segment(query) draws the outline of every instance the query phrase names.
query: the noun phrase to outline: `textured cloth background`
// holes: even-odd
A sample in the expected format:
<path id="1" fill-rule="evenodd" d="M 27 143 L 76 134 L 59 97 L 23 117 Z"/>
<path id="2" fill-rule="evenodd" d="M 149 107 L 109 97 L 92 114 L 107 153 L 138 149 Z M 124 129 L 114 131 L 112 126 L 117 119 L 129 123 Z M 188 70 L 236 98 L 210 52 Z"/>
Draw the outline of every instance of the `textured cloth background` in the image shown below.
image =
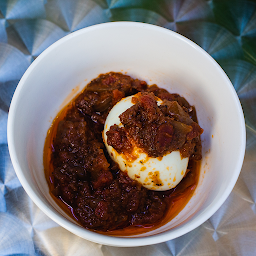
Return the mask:
<path id="1" fill-rule="evenodd" d="M 218 0 L 207 1 L 203 0 L 0 0 L 0 255 L 84 255 L 103 256 L 176 255 L 182 256 L 187 255 L 256 255 L 256 98 L 256 1 Z M 21 186 L 15 174 L 9 157 L 6 132 L 8 109 L 14 91 L 20 79 L 28 67 L 39 54 L 58 39 L 78 29 L 98 23 L 121 20 L 140 21 L 159 25 L 175 31 L 191 39 L 207 51 L 223 68 L 233 83 L 242 104 L 246 120 L 247 136 L 247 145 L 245 159 L 241 174 L 235 187 L 223 206 L 207 221 L 199 227 L 186 235 L 163 244 L 134 248 L 118 248 L 99 245 L 82 239 L 72 234 L 59 226 L 45 215 L 30 199 Z"/>

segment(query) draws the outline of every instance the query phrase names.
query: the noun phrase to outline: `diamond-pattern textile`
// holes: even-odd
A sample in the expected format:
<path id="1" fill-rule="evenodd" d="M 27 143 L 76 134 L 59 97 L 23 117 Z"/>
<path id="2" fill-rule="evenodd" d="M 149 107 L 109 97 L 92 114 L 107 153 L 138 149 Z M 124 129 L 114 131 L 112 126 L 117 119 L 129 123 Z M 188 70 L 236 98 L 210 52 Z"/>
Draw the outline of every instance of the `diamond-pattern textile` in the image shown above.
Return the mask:
<path id="1" fill-rule="evenodd" d="M 118 0 L 0 0 L 0 255 L 65 255 L 124 256 L 128 255 L 167 256 L 205 255 L 212 256 L 240 255 L 251 256 L 256 255 L 256 79 L 256 1 L 247 0 Z M 161 244 L 135 248 L 120 248 L 95 244 L 78 237 L 64 229 L 47 217 L 31 200 L 27 195 L 16 176 L 10 160 L 7 143 L 6 130 L 9 105 L 15 89 L 20 79 L 26 70 L 38 55 L 57 40 L 74 31 L 91 25 L 111 21 L 139 21 L 158 25 L 177 32 L 187 37 L 202 47 L 220 64 L 231 80 L 242 104 L 246 120 L 247 136 L 247 145 L 244 164 L 239 179 L 231 194 L 219 210 L 207 221 L 196 229 L 183 236 Z"/>

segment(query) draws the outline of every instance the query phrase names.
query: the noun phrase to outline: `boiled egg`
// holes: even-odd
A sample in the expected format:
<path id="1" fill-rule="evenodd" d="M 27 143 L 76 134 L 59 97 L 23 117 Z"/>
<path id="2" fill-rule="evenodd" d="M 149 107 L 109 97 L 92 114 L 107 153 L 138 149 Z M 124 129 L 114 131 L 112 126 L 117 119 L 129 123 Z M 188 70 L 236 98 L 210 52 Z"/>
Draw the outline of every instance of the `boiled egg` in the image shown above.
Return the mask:
<path id="1" fill-rule="evenodd" d="M 131 140 L 132 146 L 133 144 L 132 156 L 129 154 L 118 153 L 113 147 L 107 144 L 107 133 L 112 125 L 116 124 L 120 127 L 124 127 L 120 121 L 119 116 L 121 114 L 129 108 L 135 104 L 131 102 L 133 96 L 128 97 L 124 98 L 115 105 L 114 106 L 109 113 L 106 120 L 103 133 L 103 140 L 108 152 L 111 157 L 119 166 L 120 170 L 127 173 L 130 178 L 139 182 L 146 188 L 150 190 L 165 191 L 173 188 L 177 186 L 184 176 L 186 172 L 188 164 L 189 158 L 182 158 L 179 151 L 173 151 L 170 153 L 168 153 L 162 157 L 149 157 L 147 153 L 146 153 L 133 142 Z M 162 104 L 162 102 L 159 98 L 157 102 L 158 105 Z"/>

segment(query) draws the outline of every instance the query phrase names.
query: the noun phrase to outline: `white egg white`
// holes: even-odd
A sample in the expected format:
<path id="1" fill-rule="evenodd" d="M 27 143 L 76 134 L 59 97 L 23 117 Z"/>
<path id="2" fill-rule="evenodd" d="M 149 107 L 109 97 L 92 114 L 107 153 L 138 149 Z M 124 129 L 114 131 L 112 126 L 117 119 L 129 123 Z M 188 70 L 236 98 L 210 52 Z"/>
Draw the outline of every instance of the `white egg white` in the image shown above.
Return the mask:
<path id="1" fill-rule="evenodd" d="M 182 158 L 179 151 L 174 151 L 161 157 L 153 158 L 155 157 L 149 157 L 143 150 L 139 148 L 132 142 L 133 146 L 133 150 L 131 154 L 120 154 L 111 146 L 107 144 L 107 138 L 106 133 L 110 128 L 111 126 L 115 124 L 121 127 L 123 126 L 119 119 L 119 115 L 121 114 L 133 105 L 132 100 L 133 95 L 128 97 L 124 98 L 120 101 L 113 107 L 109 113 L 105 123 L 103 134 L 103 138 L 104 142 L 109 154 L 114 161 L 119 165 L 121 171 L 126 172 L 130 178 L 136 180 L 140 183 L 145 187 L 150 190 L 164 191 L 176 187 L 178 183 L 182 180 L 186 172 L 189 158 Z M 158 105 L 159 105 L 163 102 L 159 98 Z"/>

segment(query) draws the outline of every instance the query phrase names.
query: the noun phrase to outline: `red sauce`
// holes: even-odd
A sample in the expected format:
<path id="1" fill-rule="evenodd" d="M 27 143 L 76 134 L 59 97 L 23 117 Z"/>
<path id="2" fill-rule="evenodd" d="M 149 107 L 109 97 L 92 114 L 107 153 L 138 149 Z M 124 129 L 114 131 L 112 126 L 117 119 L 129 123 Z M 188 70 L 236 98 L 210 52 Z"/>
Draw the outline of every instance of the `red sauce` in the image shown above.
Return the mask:
<path id="1" fill-rule="evenodd" d="M 190 160 L 186 176 L 175 188 L 164 192 L 148 190 L 137 182 L 132 180 L 124 173 L 119 170 L 118 165 L 111 160 L 104 146 L 101 135 L 106 117 L 112 106 L 122 98 L 141 92 L 152 92 L 159 98 L 173 102 L 177 102 L 191 119 L 197 124 L 195 109 L 182 97 L 176 94 L 171 94 L 165 90 L 159 88 L 155 85 L 149 87 L 146 82 L 135 79 L 123 74 L 110 72 L 102 75 L 90 82 L 83 92 L 58 114 L 48 132 L 44 150 L 44 161 L 45 173 L 51 195 L 62 209 L 86 228 L 109 235 L 126 236 L 147 232 L 165 224 L 176 216 L 185 206 L 192 196 L 198 182 L 201 154 L 201 143 L 199 134 L 186 134 L 185 142 L 189 141 Z M 166 153 L 165 139 L 160 140 L 165 148 L 161 151 Z M 163 127 L 164 132 L 171 131 L 169 127 Z M 184 144 L 179 149 L 184 149 Z M 193 149 L 190 148 L 193 143 Z M 156 154 L 157 150 L 152 153 Z"/>

